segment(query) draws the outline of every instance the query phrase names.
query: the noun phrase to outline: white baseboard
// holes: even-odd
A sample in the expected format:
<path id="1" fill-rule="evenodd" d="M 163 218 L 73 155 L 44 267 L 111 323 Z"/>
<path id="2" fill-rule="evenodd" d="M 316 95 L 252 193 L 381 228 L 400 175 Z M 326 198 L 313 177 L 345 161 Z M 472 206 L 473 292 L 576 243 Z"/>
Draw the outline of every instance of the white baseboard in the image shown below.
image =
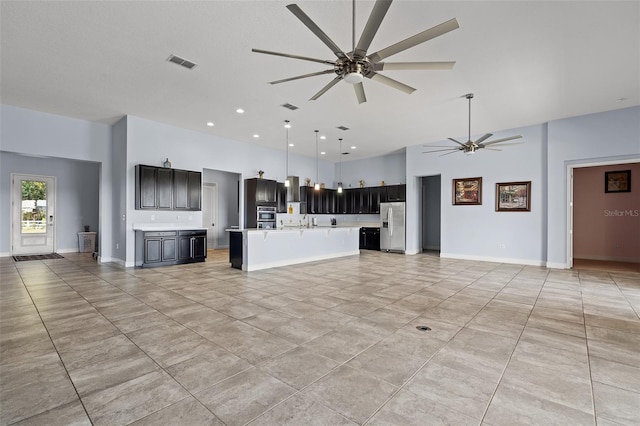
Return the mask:
<path id="1" fill-rule="evenodd" d="M 0 255 L 0 257 L 9 257 L 12 255 L 8 252 L 1 252 Z"/>
<path id="2" fill-rule="evenodd" d="M 523 259 L 505 258 L 492 257 L 482 256 L 464 255 L 452 253 L 447 253 L 441 252 L 440 255 L 441 258 L 445 258 L 465 260 L 480 261 L 499 263 L 516 264 L 536 266 L 545 266 L 545 262 L 540 260 Z"/>
<path id="3" fill-rule="evenodd" d="M 564 263 L 548 262 L 547 261 L 545 267 L 552 269 L 570 269 L 568 265 Z"/>
<path id="4" fill-rule="evenodd" d="M 76 248 L 67 248 L 65 249 L 56 249 L 55 252 L 59 254 L 70 253 L 78 253 L 80 249 Z"/>

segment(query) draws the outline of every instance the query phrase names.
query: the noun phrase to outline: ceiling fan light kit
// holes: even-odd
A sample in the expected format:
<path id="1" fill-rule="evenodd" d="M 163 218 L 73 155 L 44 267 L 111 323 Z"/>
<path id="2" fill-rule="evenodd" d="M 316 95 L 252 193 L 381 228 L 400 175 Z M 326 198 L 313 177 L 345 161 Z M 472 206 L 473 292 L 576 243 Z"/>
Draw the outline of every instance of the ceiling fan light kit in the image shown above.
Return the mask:
<path id="1" fill-rule="evenodd" d="M 360 104 L 366 102 L 366 97 L 362 83 L 365 78 L 371 79 L 401 91 L 409 94 L 417 89 L 378 73 L 387 70 L 451 70 L 456 62 L 406 62 L 386 63 L 381 61 L 388 57 L 399 53 L 458 28 L 459 24 L 455 18 L 450 20 L 368 55 L 367 52 L 393 0 L 376 0 L 365 27 L 357 44 L 355 42 L 355 0 L 353 0 L 352 51 L 345 53 L 296 3 L 285 6 L 337 56 L 336 60 L 326 60 L 253 48 L 253 52 L 315 62 L 334 66 L 330 69 L 274 81 L 269 84 L 277 84 L 304 78 L 335 73 L 336 77 L 309 99 L 316 100 L 325 93 L 338 82 L 342 80 L 354 86 L 356 97 Z"/>

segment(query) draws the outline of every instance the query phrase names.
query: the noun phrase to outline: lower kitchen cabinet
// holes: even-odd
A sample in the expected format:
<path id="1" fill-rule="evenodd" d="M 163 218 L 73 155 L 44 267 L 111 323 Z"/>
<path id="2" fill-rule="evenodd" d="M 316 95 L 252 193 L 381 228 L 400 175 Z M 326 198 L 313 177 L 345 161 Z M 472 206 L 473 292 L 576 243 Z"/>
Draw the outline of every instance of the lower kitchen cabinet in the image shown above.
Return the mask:
<path id="1" fill-rule="evenodd" d="M 149 267 L 172 265 L 184 263 L 201 262 L 205 261 L 206 257 L 206 230 L 188 230 L 144 231 L 136 230 L 136 266 Z"/>
<path id="2" fill-rule="evenodd" d="M 178 257 L 179 263 L 187 263 L 200 262 L 205 260 L 207 251 L 207 246 L 206 244 L 207 240 L 206 231 L 202 230 L 191 230 L 187 231 L 179 231 L 178 244 Z"/>
<path id="3" fill-rule="evenodd" d="M 380 227 L 364 227 L 360 229 L 360 249 L 375 250 L 380 251 Z"/>

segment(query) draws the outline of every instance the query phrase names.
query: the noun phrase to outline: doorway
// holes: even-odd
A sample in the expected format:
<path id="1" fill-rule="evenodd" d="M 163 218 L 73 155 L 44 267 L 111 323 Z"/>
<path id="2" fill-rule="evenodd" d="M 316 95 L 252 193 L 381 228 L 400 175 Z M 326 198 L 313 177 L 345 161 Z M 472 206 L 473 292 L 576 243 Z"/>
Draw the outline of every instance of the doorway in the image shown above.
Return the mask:
<path id="1" fill-rule="evenodd" d="M 55 252 L 55 217 L 56 177 L 18 174 L 11 174 L 12 182 L 11 201 L 12 205 L 11 214 L 12 235 L 11 248 L 12 255 L 26 255 L 49 254 Z"/>
<path id="2" fill-rule="evenodd" d="M 217 249 L 218 247 L 220 228 L 218 221 L 218 190 L 217 183 L 203 183 L 203 227 L 207 227 L 207 246 L 213 249 Z"/>
<path id="3" fill-rule="evenodd" d="M 430 176 L 422 177 L 422 199 L 421 212 L 422 218 L 421 222 L 422 234 L 422 251 L 435 254 L 439 254 L 441 249 L 441 175 Z"/>

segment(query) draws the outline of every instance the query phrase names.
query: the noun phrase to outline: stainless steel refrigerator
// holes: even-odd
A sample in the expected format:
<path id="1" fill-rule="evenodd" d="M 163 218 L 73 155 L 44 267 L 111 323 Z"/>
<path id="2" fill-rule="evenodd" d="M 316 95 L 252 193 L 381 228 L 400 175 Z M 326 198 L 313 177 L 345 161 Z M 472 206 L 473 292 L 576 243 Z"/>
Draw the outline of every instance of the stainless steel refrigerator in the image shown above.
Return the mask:
<path id="1" fill-rule="evenodd" d="M 380 203 L 380 210 L 381 221 L 380 230 L 380 247 L 381 251 L 390 251 L 405 252 L 405 202 L 392 202 L 390 203 Z"/>

